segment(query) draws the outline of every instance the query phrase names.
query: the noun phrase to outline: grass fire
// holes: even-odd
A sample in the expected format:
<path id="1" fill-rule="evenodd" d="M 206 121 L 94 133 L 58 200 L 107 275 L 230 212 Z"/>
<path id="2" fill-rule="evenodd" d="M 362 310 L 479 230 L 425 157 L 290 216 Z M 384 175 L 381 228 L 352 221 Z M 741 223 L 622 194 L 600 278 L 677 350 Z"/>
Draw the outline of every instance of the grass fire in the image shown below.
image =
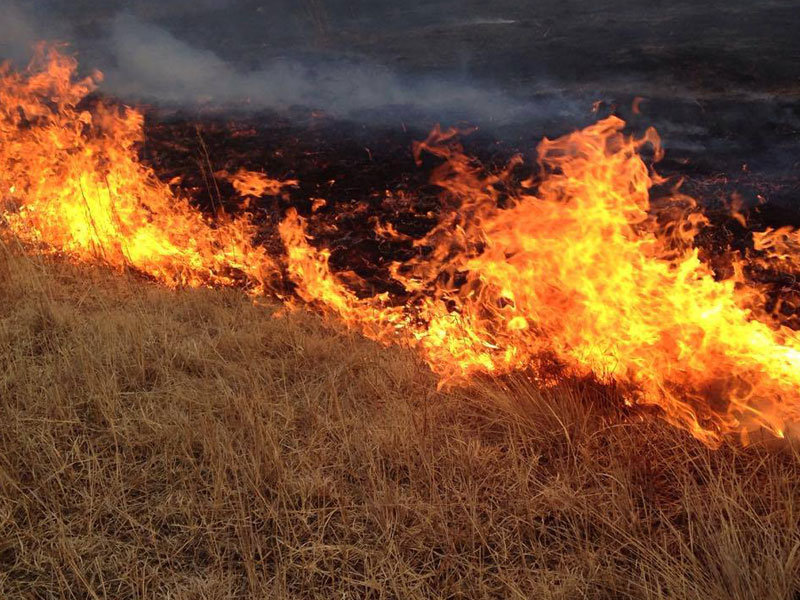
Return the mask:
<path id="1" fill-rule="evenodd" d="M 638 140 L 622 133 L 624 122 L 614 116 L 557 140 L 543 140 L 538 148 L 539 178 L 514 185 L 508 171 L 489 173 L 461 152 L 452 132 L 435 131 L 414 149 L 444 158 L 432 177 L 445 196 L 437 225 L 411 245 L 425 250 L 409 261 L 392 263 L 391 274 L 404 290 L 401 302 L 386 293 L 362 297 L 329 269 L 329 250 L 314 247 L 305 230 L 305 219 L 290 208 L 278 228 L 285 255 L 272 256 L 254 241 L 255 229 L 250 218 L 221 216 L 212 223 L 138 160 L 134 146 L 143 139 L 141 113 L 97 104 L 92 113 L 77 107 L 94 86 L 92 78 L 76 82 L 74 61 L 44 47 L 26 74 L 6 72 L 3 77 L 3 185 L 6 195 L 5 226 L 20 241 L 81 260 L 137 270 L 170 287 L 241 285 L 257 296 L 284 289 L 283 270 L 297 297 L 377 341 L 415 348 L 446 385 L 481 374 L 499 375 L 528 371 L 542 386 L 561 375 L 594 378 L 623 387 L 626 402 L 658 405 L 667 419 L 713 445 L 724 435 L 764 428 L 780 437 L 800 416 L 800 336 L 765 310 L 764 287 L 746 278 L 752 262 L 770 262 L 793 270 L 800 256 L 800 232 L 787 229 L 757 232 L 754 256 L 734 260 L 730 278 L 718 279 L 691 243 L 705 221 L 694 200 L 674 190 L 662 200 L 664 220 L 651 210 L 650 191 L 660 180 L 639 155 L 649 143 L 657 157 L 661 147 L 654 129 Z M 277 195 L 286 184 L 256 173 L 240 172 L 232 183 L 245 196 Z"/>
<path id="2" fill-rule="evenodd" d="M 800 231 L 794 224 L 766 223 L 734 197 L 713 210 L 700 185 L 661 172 L 662 140 L 655 128 L 631 124 L 614 112 L 522 151 L 484 159 L 470 153 L 468 127 L 435 128 L 409 145 L 406 169 L 418 173 L 398 187 L 385 180 L 346 206 L 305 182 L 303 169 L 276 162 L 222 158 L 206 140 L 202 121 L 158 124 L 175 148 L 182 126 L 198 152 L 190 173 L 168 174 L 167 143 L 146 135 L 146 113 L 98 92 L 103 74 L 78 75 L 78 63 L 65 49 L 40 43 L 27 69 L 5 64 L 0 71 L 0 268 L 3 423 L 0 430 L 0 589 L 5 597 L 316 597 L 791 598 L 800 593 L 800 465 L 793 435 L 800 419 L 800 338 L 794 282 L 800 270 Z M 251 134 L 225 124 L 216 132 L 224 147 Z"/>

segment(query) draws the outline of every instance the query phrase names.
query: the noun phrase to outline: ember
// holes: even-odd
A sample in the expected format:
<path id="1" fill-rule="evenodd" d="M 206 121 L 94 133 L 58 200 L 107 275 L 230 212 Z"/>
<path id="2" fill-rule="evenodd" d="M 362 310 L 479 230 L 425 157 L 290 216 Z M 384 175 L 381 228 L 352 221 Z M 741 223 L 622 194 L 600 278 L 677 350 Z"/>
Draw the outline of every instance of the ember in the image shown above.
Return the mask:
<path id="1" fill-rule="evenodd" d="M 749 432 L 763 427 L 780 437 L 800 416 L 800 334 L 781 322 L 769 288 L 751 276 L 758 269 L 793 273 L 798 267 L 799 232 L 786 228 L 753 233 L 754 246 L 741 253 L 724 253 L 727 269 L 724 278 L 702 259 L 695 242 L 709 222 L 695 201 L 657 175 L 641 157 L 645 150 L 660 156 L 660 140 L 652 128 L 639 138 L 625 134 L 623 120 L 612 116 L 573 134 L 539 143 L 537 168 L 520 180 L 521 158 L 513 158 L 504 169 L 488 169 L 465 154 L 454 131 L 436 129 L 413 149 L 418 160 L 431 155 L 439 161 L 431 180 L 441 191 L 439 207 L 416 215 L 430 223 L 418 236 L 393 224 L 394 210 L 364 227 L 377 241 L 402 245 L 404 257 L 385 266 L 387 282 L 379 292 L 355 272 L 331 268 L 331 249 L 311 242 L 309 223 L 336 236 L 338 217 L 317 193 L 286 209 L 277 228 L 282 248 L 256 241 L 263 233 L 252 216 L 218 213 L 213 221 L 163 182 L 138 157 L 144 117 L 138 112 L 97 103 L 91 111 L 83 106 L 97 79 L 75 80 L 75 61 L 43 46 L 25 75 L 4 68 L 0 76 L 0 187 L 5 229 L 31 247 L 121 269 L 133 268 L 168 286 L 243 286 L 253 295 L 274 294 L 318 309 L 373 339 L 416 349 L 443 382 L 461 382 L 479 375 L 528 370 L 542 386 L 562 376 L 592 377 L 623 388 L 630 404 L 656 405 L 667 419 L 713 447 L 727 434 Z M 243 196 L 284 195 L 299 182 L 277 176 L 263 171 L 216 172 Z M 413 207 L 415 199 L 386 193 L 383 205 Z M 357 202 L 350 214 L 365 223 L 366 205 Z M 651 192 L 660 187 L 657 203 Z"/>

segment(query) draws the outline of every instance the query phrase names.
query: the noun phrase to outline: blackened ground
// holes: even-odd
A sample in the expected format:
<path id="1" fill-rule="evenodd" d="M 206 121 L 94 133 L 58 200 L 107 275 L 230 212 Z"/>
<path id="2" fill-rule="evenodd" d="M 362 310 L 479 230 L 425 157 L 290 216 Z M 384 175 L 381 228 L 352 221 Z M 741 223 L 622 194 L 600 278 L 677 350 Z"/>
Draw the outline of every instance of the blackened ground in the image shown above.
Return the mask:
<path id="1" fill-rule="evenodd" d="M 387 267 L 393 261 L 409 259 L 416 251 L 409 242 L 384 240 L 374 232 L 375 224 L 389 222 L 401 233 L 419 239 L 436 223 L 440 189 L 428 183 L 435 160 L 429 156 L 418 166 L 412 154 L 413 141 L 424 139 L 433 123 L 424 121 L 365 125 L 299 109 L 290 114 L 264 113 L 234 116 L 170 115 L 151 110 L 142 155 L 163 180 L 181 179 L 180 187 L 209 213 L 221 208 L 236 215 L 242 204 L 229 182 L 212 174 L 241 168 L 264 172 L 274 178 L 299 180 L 298 186 L 277 197 L 264 198 L 249 206 L 263 232 L 261 242 L 278 254 L 283 252 L 276 228 L 291 205 L 307 218 L 316 244 L 330 248 L 334 270 L 355 272 L 369 287 L 361 292 L 390 291 L 403 294 L 388 277 Z M 653 125 L 662 132 L 667 153 L 656 169 L 663 175 L 684 180 L 682 189 L 698 200 L 712 223 L 697 240 L 704 258 L 713 264 L 720 277 L 728 274 L 730 252 L 743 252 L 753 247 L 749 231 L 786 225 L 800 227 L 800 148 L 798 105 L 772 98 L 681 102 L 662 98 L 648 98 L 638 102 L 638 112 L 632 109 L 634 97 L 601 102 L 594 113 L 587 110 L 586 122 L 614 113 L 626 119 L 633 134 Z M 488 169 L 499 168 L 519 152 L 533 165 L 535 143 L 544 135 L 557 136 L 574 128 L 570 121 L 554 119 L 544 125 L 481 129 L 461 137 L 466 153 L 479 159 Z M 773 285 L 773 296 L 784 299 L 785 322 L 800 326 L 800 289 L 793 276 L 763 272 L 754 276 Z M 730 215 L 734 205 L 748 218 L 748 230 Z M 521 168 L 520 179 L 534 173 L 533 166 Z M 315 208 L 314 200 L 322 198 L 326 204 Z"/>

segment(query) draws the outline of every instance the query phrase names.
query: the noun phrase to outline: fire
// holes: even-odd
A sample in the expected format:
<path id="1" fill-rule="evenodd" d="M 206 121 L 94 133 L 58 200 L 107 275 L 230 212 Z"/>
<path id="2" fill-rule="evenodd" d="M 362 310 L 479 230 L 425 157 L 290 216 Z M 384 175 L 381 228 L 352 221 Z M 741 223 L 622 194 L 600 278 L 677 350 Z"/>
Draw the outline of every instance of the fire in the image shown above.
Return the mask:
<path id="1" fill-rule="evenodd" d="M 142 141 L 143 115 L 132 109 L 117 110 L 99 103 L 91 113 L 79 107 L 95 87 L 98 76 L 74 81 L 75 60 L 40 46 L 26 76 L 13 72 L 6 65 L 0 72 L 0 184 L 6 227 L 22 240 L 47 250 L 71 255 L 80 260 L 99 260 L 115 268 L 134 267 L 168 286 L 231 285 L 243 279 L 260 291 L 266 288 L 275 268 L 266 251 L 249 243 L 255 230 L 247 219 L 211 224 L 137 160 L 135 146 Z"/>
<path id="2" fill-rule="evenodd" d="M 660 153 L 658 136 L 652 130 L 639 140 L 623 134 L 624 122 L 612 117 L 559 139 L 542 141 L 537 149 L 541 179 L 515 184 L 511 174 L 519 158 L 503 172 L 490 174 L 463 153 L 455 141 L 456 132 L 436 130 L 414 150 L 436 154 L 442 161 L 432 180 L 444 190 L 438 224 L 424 238 L 413 241 L 418 258 L 391 266 L 391 274 L 408 292 L 403 298 L 360 295 L 329 267 L 330 250 L 312 245 L 304 218 L 291 208 L 279 228 L 286 254 L 275 258 L 253 242 L 255 227 L 247 217 L 210 222 L 137 160 L 136 145 L 142 138 L 142 116 L 133 109 L 118 110 L 99 104 L 91 112 L 81 109 L 97 78 L 74 81 L 75 61 L 42 49 L 26 74 L 0 71 L 0 197 L 6 229 L 25 243 L 83 261 L 102 261 L 118 269 L 134 267 L 170 287 L 245 284 L 253 294 L 270 292 L 283 269 L 292 282 L 296 297 L 378 341 L 415 348 L 443 381 L 465 381 L 477 375 L 527 371 L 544 386 L 563 375 L 588 376 L 619 385 L 631 403 L 658 405 L 667 419 L 713 447 L 724 435 L 764 428 L 779 436 L 800 417 L 800 334 L 780 324 L 764 311 L 764 291 L 745 277 L 750 263 L 799 267 L 800 234 L 788 229 L 754 234 L 757 256 L 735 260 L 730 278 L 719 281 L 691 243 L 705 221 L 693 200 L 677 192 L 654 205 L 650 188 L 663 182 L 640 157 L 645 145 Z M 288 184 L 259 173 L 241 171 L 229 178 L 241 195 L 279 194 Z M 377 234 L 396 240 L 406 238 L 389 223 L 376 226 Z"/>
<path id="3" fill-rule="evenodd" d="M 290 271 L 304 300 L 320 302 L 347 323 L 361 326 L 367 334 L 384 340 L 397 339 L 420 350 L 432 368 L 446 378 L 464 378 L 479 373 L 497 374 L 537 367 L 543 357 L 554 357 L 570 374 L 617 382 L 630 390 L 630 401 L 657 404 L 671 421 L 713 446 L 724 432 L 745 431 L 762 426 L 779 435 L 800 416 L 800 334 L 773 324 L 753 307 L 763 304 L 761 290 L 744 282 L 740 264 L 730 280 L 717 281 L 689 243 L 703 218 L 685 209 L 694 205 L 686 196 L 674 195 L 671 208 L 680 207 L 681 221 L 661 225 L 650 214 L 650 187 L 657 181 L 638 154 L 643 144 L 659 145 L 653 130 L 641 141 L 622 135 L 623 122 L 613 117 L 560 139 L 543 141 L 537 150 L 546 177 L 534 192 L 523 190 L 500 208 L 498 188 L 508 181 L 508 173 L 488 177 L 450 142 L 451 134 L 437 131 L 417 149 L 432 151 L 447 159 L 433 180 L 445 189 L 450 210 L 441 215 L 439 225 L 417 245 L 432 248 L 422 259 L 393 267 L 395 275 L 418 299 L 399 315 L 397 308 L 381 308 L 386 299 L 358 300 L 324 269 L 327 253 L 289 250 Z M 284 225 L 284 241 L 298 247 L 305 243 L 301 236 L 287 234 L 303 225 L 290 219 Z M 547 384 L 548 371 L 541 367 L 537 376 Z"/>
<path id="4" fill-rule="evenodd" d="M 298 180 L 278 180 L 271 178 L 264 173 L 251 171 L 244 169 L 239 169 L 236 173 L 230 174 L 224 171 L 217 173 L 219 177 L 226 179 L 230 182 L 239 195 L 245 197 L 253 197 L 274 196 L 279 195 L 286 187 L 294 187 L 298 185 Z"/>

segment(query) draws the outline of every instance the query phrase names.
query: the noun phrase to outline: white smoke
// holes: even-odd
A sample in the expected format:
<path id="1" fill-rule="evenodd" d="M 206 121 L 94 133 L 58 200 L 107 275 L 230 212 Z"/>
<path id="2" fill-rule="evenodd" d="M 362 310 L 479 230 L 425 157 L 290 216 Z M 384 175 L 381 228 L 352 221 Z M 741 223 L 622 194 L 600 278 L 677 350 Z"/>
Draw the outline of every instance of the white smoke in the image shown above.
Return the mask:
<path id="1" fill-rule="evenodd" d="M 501 123 L 575 113 L 584 108 L 558 98 L 544 96 L 531 100 L 520 100 L 492 87 L 441 75 L 402 75 L 385 66 L 363 58 L 344 57 L 335 53 L 311 59 L 295 56 L 265 59 L 250 69 L 224 59 L 211 50 L 197 47 L 178 37 L 164 27 L 142 18 L 141 13 L 153 17 L 185 12 L 190 5 L 207 9 L 222 9 L 234 0 L 208 0 L 159 3 L 140 2 L 128 5 L 137 12 L 97 13 L 88 19 L 96 28 L 95 36 L 84 36 L 74 40 L 74 48 L 85 70 L 98 68 L 106 74 L 101 90 L 129 101 L 146 101 L 184 107 L 202 106 L 223 109 L 284 109 L 295 106 L 322 110 L 339 117 L 380 119 L 382 115 L 402 110 L 422 112 L 436 119 L 458 118 Z M 74 36 L 67 27 L 53 22 L 45 6 L 32 2 L 26 11 L 10 0 L 0 0 L 0 57 L 20 60 L 30 53 L 30 47 L 38 40 L 70 41 Z M 90 14 L 74 5 L 78 15 Z M 105 11 L 116 9 L 111 1 Z"/>
<path id="2" fill-rule="evenodd" d="M 285 108 L 296 105 L 325 110 L 337 116 L 351 116 L 388 107 L 409 107 L 432 112 L 454 111 L 480 119 L 506 121 L 543 112 L 550 113 L 575 109 L 561 101 L 522 102 L 500 92 L 469 84 L 422 76 L 403 78 L 385 67 L 365 61 L 321 60 L 306 62 L 294 59 L 273 59 L 250 71 L 244 71 L 225 61 L 211 51 L 192 47 L 164 29 L 125 14 L 116 18 L 111 29 L 111 51 L 116 64 L 108 74 L 106 86 L 118 94 L 171 103 L 249 106 L 255 108 Z"/>

